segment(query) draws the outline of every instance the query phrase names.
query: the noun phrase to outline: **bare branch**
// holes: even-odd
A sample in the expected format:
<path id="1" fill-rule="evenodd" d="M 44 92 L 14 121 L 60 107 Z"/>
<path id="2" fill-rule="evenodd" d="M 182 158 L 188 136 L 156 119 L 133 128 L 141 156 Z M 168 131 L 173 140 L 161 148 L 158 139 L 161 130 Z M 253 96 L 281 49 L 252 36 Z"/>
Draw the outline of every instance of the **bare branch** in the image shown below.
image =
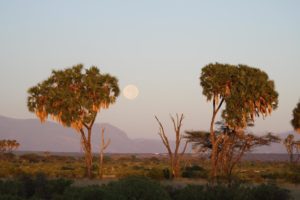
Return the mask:
<path id="1" fill-rule="evenodd" d="M 161 138 L 163 143 L 167 149 L 168 152 L 171 156 L 172 154 L 172 152 L 170 146 L 169 141 L 165 133 L 164 128 L 162 124 L 156 115 L 155 118 L 157 121 L 160 127 L 160 130 L 158 134 L 159 134 Z"/>

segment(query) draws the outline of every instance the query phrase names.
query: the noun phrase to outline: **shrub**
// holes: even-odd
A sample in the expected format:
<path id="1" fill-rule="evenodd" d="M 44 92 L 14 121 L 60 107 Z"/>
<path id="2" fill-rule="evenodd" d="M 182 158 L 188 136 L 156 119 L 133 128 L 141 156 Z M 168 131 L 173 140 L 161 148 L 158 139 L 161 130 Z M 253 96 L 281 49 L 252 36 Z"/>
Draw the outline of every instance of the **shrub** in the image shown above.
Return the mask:
<path id="1" fill-rule="evenodd" d="M 22 174 L 18 179 L 17 181 L 20 183 L 19 192 L 19 194 L 21 197 L 28 198 L 34 195 L 35 191 L 35 183 L 33 179 L 32 179 L 30 175 L 24 174 Z"/>
<path id="2" fill-rule="evenodd" d="M 43 161 L 45 161 L 45 157 L 43 156 L 42 156 L 32 153 L 28 154 L 25 154 L 20 156 L 21 161 L 22 160 L 25 160 L 31 163 L 37 163 Z"/>
<path id="3" fill-rule="evenodd" d="M 19 182 L 10 180 L 6 180 L 8 181 L 0 181 L 0 194 L 13 195 L 17 195 L 19 194 L 19 190 L 20 186 Z"/>
<path id="4" fill-rule="evenodd" d="M 45 199 L 43 200 L 52 199 L 56 195 L 60 195 L 64 193 L 64 192 L 72 183 L 72 181 L 63 179 L 59 179 L 49 180 L 47 178 L 44 174 L 40 173 L 35 176 L 37 177 L 32 177 L 26 174 L 22 174 L 17 180 L 12 180 L 0 181 L 0 194 L 2 194 L 1 199 L 12 199 L 17 196 L 21 198 L 29 199 Z"/>
<path id="5" fill-rule="evenodd" d="M 280 188 L 278 186 L 271 184 L 267 185 L 263 184 L 262 185 L 252 188 L 251 193 L 253 196 L 255 200 L 286 200 L 291 199 L 290 193 L 288 190 Z"/>
<path id="6" fill-rule="evenodd" d="M 75 170 L 75 167 L 71 166 L 63 166 L 62 165 L 61 170 L 65 171 L 65 170 L 69 171 L 67 170 Z"/>
<path id="7" fill-rule="evenodd" d="M 220 199 L 225 200 L 259 200 L 257 199 L 253 199 L 251 195 L 251 192 L 249 192 L 249 188 L 246 188 L 239 185 L 233 185 L 230 187 L 224 186 L 226 185 L 218 184 L 220 185 L 212 186 L 208 186 L 206 187 L 206 191 L 205 198 L 211 200 L 216 200 Z"/>
<path id="8" fill-rule="evenodd" d="M 66 189 L 70 187 L 73 182 L 72 180 L 69 180 L 61 178 L 59 179 L 57 179 L 49 180 L 48 185 L 49 183 L 49 187 L 48 187 L 51 192 L 52 193 L 59 194 L 63 194 Z"/>
<path id="9" fill-rule="evenodd" d="M 186 167 L 182 173 L 182 177 L 189 178 L 207 178 L 208 176 L 208 171 L 203 168 L 197 165 L 194 165 L 190 167 Z"/>
<path id="10" fill-rule="evenodd" d="M 287 200 L 291 199 L 291 197 L 288 190 L 282 189 L 274 185 L 262 185 L 254 187 L 247 187 L 240 185 L 233 185 L 229 186 L 219 184 L 214 186 L 209 186 L 189 185 L 181 189 L 174 190 L 171 194 L 174 200 L 217 200 L 221 199 L 224 200 Z"/>
<path id="11" fill-rule="evenodd" d="M 169 168 L 165 168 L 161 171 L 163 171 L 164 178 L 167 179 L 171 179 L 172 177 L 171 173 L 170 172 Z"/>
<path id="12" fill-rule="evenodd" d="M 184 189 L 179 189 L 175 191 L 173 195 L 172 195 L 174 200 L 204 200 L 205 198 L 205 193 L 204 188 L 203 186 L 195 185 L 189 185 L 183 188 Z"/>
<path id="13" fill-rule="evenodd" d="M 102 187 L 96 186 L 88 186 L 86 187 L 71 187 L 66 190 L 63 195 L 57 196 L 54 198 L 57 200 L 63 200 L 67 199 L 76 200 L 99 200 L 106 199 L 105 197 L 104 199 L 105 192 Z"/>
<path id="14" fill-rule="evenodd" d="M 113 195 L 106 199 L 127 199 L 148 200 L 169 200 L 170 198 L 167 192 L 156 182 L 144 177 L 128 177 L 126 178 L 120 179 L 119 181 L 110 183 L 106 186 L 107 194 Z"/>
<path id="15" fill-rule="evenodd" d="M 9 162 L 14 162 L 16 159 L 16 155 L 10 152 L 6 152 L 8 153 L 0 153 L 0 159 L 2 160 L 11 161 Z"/>
<path id="16" fill-rule="evenodd" d="M 294 173 L 291 173 L 287 174 L 286 178 L 285 176 L 286 181 L 296 184 L 299 184 L 300 182 L 300 174 Z"/>
<path id="17" fill-rule="evenodd" d="M 158 180 L 161 180 L 165 178 L 163 170 L 158 168 L 153 168 L 149 170 L 147 174 L 147 177 Z"/>
<path id="18" fill-rule="evenodd" d="M 158 164 L 160 161 L 158 158 L 153 156 L 154 157 L 149 158 L 149 161 L 154 162 L 152 163 Z"/>

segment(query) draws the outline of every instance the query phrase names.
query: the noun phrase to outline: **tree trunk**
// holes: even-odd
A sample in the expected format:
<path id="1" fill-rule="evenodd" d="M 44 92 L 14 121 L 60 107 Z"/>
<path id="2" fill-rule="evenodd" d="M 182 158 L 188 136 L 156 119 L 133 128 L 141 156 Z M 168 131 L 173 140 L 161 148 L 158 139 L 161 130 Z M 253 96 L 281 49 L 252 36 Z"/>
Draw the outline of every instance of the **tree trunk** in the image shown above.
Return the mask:
<path id="1" fill-rule="evenodd" d="M 102 179 L 103 175 L 103 151 L 102 148 L 100 152 L 99 167 L 99 178 Z"/>
<path id="2" fill-rule="evenodd" d="M 217 158 L 218 150 L 216 142 L 213 143 L 212 141 L 212 146 L 211 161 L 211 168 L 212 166 L 211 173 L 211 177 L 213 181 L 217 175 Z"/>
<path id="3" fill-rule="evenodd" d="M 88 136 L 87 138 L 82 128 L 81 131 L 80 129 L 81 135 L 83 148 L 85 156 L 86 172 L 86 174 L 88 178 L 92 178 L 92 153 L 91 142 L 91 138 L 92 128 L 87 128 L 88 132 Z"/>
<path id="4" fill-rule="evenodd" d="M 212 144 L 211 161 L 211 177 L 214 182 L 214 180 L 217 174 L 216 172 L 217 168 L 217 156 L 218 146 L 217 146 L 215 133 L 213 128 L 216 114 L 214 111 L 212 118 L 210 128 L 210 139 Z"/>
<path id="5" fill-rule="evenodd" d="M 173 179 L 175 176 L 174 163 L 174 159 L 172 154 L 169 154 L 170 160 L 170 166 L 171 170 L 170 168 L 171 174 L 170 175 L 172 176 L 169 178 Z"/>
<path id="6" fill-rule="evenodd" d="M 101 135 L 101 143 L 100 148 L 99 163 L 99 169 L 98 173 L 99 175 L 99 179 L 102 179 L 103 175 L 103 158 L 104 150 L 108 147 L 110 143 L 110 139 L 107 140 L 107 142 L 105 142 L 104 135 L 105 128 L 102 128 Z"/>
<path id="7" fill-rule="evenodd" d="M 212 145 L 211 162 L 211 176 L 212 182 L 213 184 L 217 175 L 218 154 L 218 146 L 217 137 L 214 130 L 214 125 L 216 116 L 222 105 L 224 101 L 224 99 L 223 97 L 221 101 L 218 106 L 217 108 L 216 105 L 216 99 L 214 96 L 213 103 L 213 113 L 210 126 L 210 138 Z"/>
<path id="8" fill-rule="evenodd" d="M 174 164 L 173 171 L 174 169 L 174 178 L 176 178 L 180 177 L 180 163 L 178 158 L 175 158 L 173 162 Z"/>
<path id="9" fill-rule="evenodd" d="M 92 155 L 91 148 L 87 149 L 85 153 L 86 169 L 86 174 L 89 179 L 93 178 L 92 177 Z M 89 143 L 88 146 L 91 146 Z"/>
<path id="10" fill-rule="evenodd" d="M 293 163 L 293 152 L 291 152 L 289 156 L 290 156 L 290 163 Z"/>

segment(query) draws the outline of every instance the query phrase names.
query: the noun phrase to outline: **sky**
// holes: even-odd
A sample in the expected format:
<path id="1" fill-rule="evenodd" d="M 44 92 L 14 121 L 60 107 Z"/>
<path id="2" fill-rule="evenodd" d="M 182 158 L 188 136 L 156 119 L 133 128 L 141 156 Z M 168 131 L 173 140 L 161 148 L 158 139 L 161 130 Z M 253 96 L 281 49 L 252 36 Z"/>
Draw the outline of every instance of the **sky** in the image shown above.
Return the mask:
<path id="1" fill-rule="evenodd" d="M 253 131 L 260 134 L 269 131 L 276 133 L 292 130 L 290 123 L 293 109 L 300 99 L 300 11 L 300 1 L 294 0 L 229 0 L 225 1 L 211 0 L 204 1 L 198 0 L 153 0 L 149 1 L 141 0 L 86 0 L 43 0 L 0 0 L 0 115 L 16 118 L 35 118 L 35 115 L 29 112 L 26 105 L 27 89 L 50 76 L 52 69 L 62 69 L 81 63 L 87 68 L 93 65 L 97 66 L 103 73 L 109 73 L 119 79 L 120 89 L 131 83 L 139 87 L 139 96 L 134 100 L 128 100 L 121 95 L 110 108 L 99 113 L 96 122 L 109 123 L 125 131 L 130 138 L 158 138 L 158 125 L 154 118 L 156 114 L 165 126 L 171 138 L 173 134 L 171 127 L 170 114 L 184 113 L 183 130 L 208 130 L 212 109 L 211 102 L 206 101 L 199 83 L 200 69 L 207 64 L 216 62 L 234 64 L 246 64 L 264 70 L 275 83 L 279 96 L 279 107 L 273 114 L 265 119 L 257 119 Z"/>

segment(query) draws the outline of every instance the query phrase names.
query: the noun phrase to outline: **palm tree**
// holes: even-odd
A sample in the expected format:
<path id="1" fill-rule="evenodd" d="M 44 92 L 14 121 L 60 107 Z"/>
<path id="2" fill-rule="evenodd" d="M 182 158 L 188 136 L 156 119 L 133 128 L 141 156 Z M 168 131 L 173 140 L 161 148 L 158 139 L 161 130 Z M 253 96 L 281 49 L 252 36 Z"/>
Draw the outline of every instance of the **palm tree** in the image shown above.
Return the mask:
<path id="1" fill-rule="evenodd" d="M 92 129 L 98 113 L 102 109 L 107 109 L 111 104 L 115 103 L 116 99 L 119 94 L 118 80 L 114 77 L 108 74 L 102 74 L 97 67 L 93 66 L 83 72 L 83 65 L 78 65 L 62 70 L 52 71 L 52 75 L 46 80 L 29 89 L 28 92 L 29 94 L 27 103 L 29 111 L 34 112 L 43 123 L 49 115 L 55 120 L 65 126 L 71 127 L 77 131 L 80 134 L 82 146 L 85 153 L 85 158 L 87 175 L 90 179 L 92 175 L 92 150 L 91 143 Z"/>

